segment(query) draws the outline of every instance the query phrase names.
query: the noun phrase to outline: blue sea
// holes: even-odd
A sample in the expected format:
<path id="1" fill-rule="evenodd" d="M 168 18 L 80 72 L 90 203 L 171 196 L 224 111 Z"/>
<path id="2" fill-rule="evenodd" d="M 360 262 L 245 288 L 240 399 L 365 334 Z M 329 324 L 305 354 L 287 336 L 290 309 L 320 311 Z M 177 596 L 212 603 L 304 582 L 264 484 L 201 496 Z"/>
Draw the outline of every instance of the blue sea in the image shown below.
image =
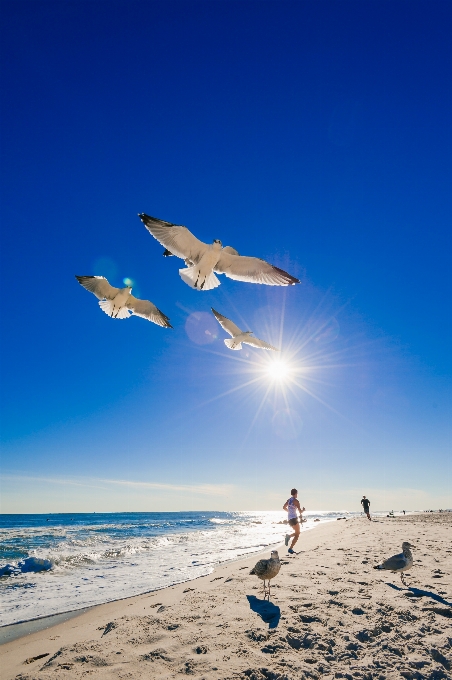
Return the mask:
<path id="1" fill-rule="evenodd" d="M 219 564 L 265 550 L 282 542 L 287 528 L 279 522 L 287 516 L 281 512 L 189 512 L 163 513 L 117 513 L 26 515 L 0 515 L 0 575 L 0 625 L 6 625 L 58 613 L 70 611 L 162 588 L 210 573 Z M 302 532 L 345 515 L 349 517 L 360 513 L 306 512 Z"/>

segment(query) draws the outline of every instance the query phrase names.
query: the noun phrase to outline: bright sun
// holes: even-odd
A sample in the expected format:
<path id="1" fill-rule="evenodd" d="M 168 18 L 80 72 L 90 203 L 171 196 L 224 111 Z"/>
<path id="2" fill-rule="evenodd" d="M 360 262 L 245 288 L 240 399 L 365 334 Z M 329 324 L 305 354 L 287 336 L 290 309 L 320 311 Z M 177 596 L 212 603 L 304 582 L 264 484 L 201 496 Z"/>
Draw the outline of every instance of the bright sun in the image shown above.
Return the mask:
<path id="1" fill-rule="evenodd" d="M 270 376 L 274 379 L 279 380 L 283 380 L 289 375 L 290 371 L 289 367 L 287 363 L 281 360 L 273 360 L 269 365 L 267 369 Z"/>

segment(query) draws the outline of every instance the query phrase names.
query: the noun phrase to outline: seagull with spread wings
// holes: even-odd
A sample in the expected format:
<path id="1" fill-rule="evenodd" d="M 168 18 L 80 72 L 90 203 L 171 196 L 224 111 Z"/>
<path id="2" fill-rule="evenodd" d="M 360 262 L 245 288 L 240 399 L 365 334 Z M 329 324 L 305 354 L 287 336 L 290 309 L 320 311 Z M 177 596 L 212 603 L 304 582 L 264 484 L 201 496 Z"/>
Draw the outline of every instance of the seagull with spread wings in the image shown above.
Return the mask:
<path id="1" fill-rule="evenodd" d="M 147 300 L 142 300 L 135 297 L 131 294 L 132 287 L 118 288 L 111 286 L 106 278 L 101 276 L 75 276 L 79 283 L 87 290 L 93 293 L 99 300 L 99 306 L 104 312 L 113 318 L 120 319 L 125 319 L 132 315 L 136 315 L 146 319 L 160 326 L 172 328 L 168 317 L 161 312 L 153 303 Z"/>
<path id="2" fill-rule="evenodd" d="M 233 338 L 224 340 L 225 345 L 232 350 L 242 350 L 242 343 L 267 350 L 280 351 L 266 342 L 254 337 L 251 337 L 252 331 L 243 331 L 236 326 L 233 322 L 212 308 L 211 309 L 220 326 Z"/>
<path id="3" fill-rule="evenodd" d="M 189 286 L 198 290 L 211 290 L 221 284 L 215 274 L 224 274 L 231 279 L 253 283 L 284 286 L 300 283 L 298 279 L 279 268 L 274 266 L 259 258 L 240 256 L 236 250 L 229 246 L 223 247 L 221 240 L 214 240 L 212 244 L 206 244 L 196 238 L 185 226 L 177 225 L 158 219 L 142 213 L 139 216 L 146 228 L 165 248 L 164 256 L 174 255 L 184 260 L 187 267 L 179 270 L 181 277 Z"/>

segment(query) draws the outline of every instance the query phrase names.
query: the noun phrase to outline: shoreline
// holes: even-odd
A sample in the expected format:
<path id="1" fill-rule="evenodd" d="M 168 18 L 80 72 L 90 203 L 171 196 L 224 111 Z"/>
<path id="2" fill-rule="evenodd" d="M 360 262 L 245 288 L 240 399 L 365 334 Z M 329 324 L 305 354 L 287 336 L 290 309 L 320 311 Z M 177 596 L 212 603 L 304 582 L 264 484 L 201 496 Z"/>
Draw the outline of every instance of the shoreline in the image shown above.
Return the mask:
<path id="1" fill-rule="evenodd" d="M 207 577 L 211 575 L 218 569 L 224 566 L 235 563 L 254 556 L 258 556 L 274 548 L 285 544 L 275 543 L 249 555 L 220 563 L 213 567 L 211 572 L 176 583 L 146 591 L 133 595 L 129 595 L 122 598 L 117 598 L 103 602 L 75 609 L 23 620 L 18 621 L 14 623 L 0 626 L 0 646 L 11 640 L 18 639 L 30 633 L 24 632 L 18 635 L 14 635 L 7 640 L 3 640 L 3 633 L 13 629 L 17 626 L 24 626 L 42 623 L 42 626 L 37 625 L 34 632 L 57 625 L 52 623 L 58 617 L 64 617 L 68 620 L 95 608 L 110 604 L 118 603 L 156 593 L 179 586 L 185 585 Z M 48 621 L 50 625 L 43 625 Z"/>
<path id="2" fill-rule="evenodd" d="M 247 556 L 222 563 L 214 567 L 211 572 L 183 581 L 151 590 L 142 592 L 135 595 L 115 599 L 81 608 L 24 620 L 13 623 L 0 626 L 0 647 L 8 642 L 41 630 L 47 629 L 65 621 L 76 617 L 94 609 L 117 603 L 125 602 L 146 596 L 153 595 L 174 588 L 196 582 L 197 580 L 209 577 L 223 566 L 241 561 L 251 556 Z M 34 630 L 23 632 L 17 635 L 13 635 L 7 639 L 3 640 L 3 633 L 13 629 L 17 626 L 27 626 L 34 627 L 33 624 L 38 624 Z M 261 551 L 251 554 L 258 556 L 276 546 L 281 546 L 281 544 L 272 544 Z M 62 617 L 61 621 L 56 622 L 57 617 Z M 50 625 L 45 625 L 48 621 Z"/>
<path id="3" fill-rule="evenodd" d="M 76 629 L 82 629 L 88 624 L 88 630 L 97 630 L 92 621 L 99 622 L 108 617 L 119 615 L 123 609 L 131 607 L 130 614 L 147 609 L 143 604 L 144 601 L 152 611 L 157 605 L 147 601 L 158 596 L 159 606 L 170 606 L 176 599 L 181 599 L 183 595 L 194 590 L 189 585 L 193 584 L 202 585 L 209 590 L 209 584 L 228 577 L 230 570 L 243 563 L 251 569 L 264 553 L 270 554 L 271 550 L 277 547 L 281 555 L 286 549 L 283 543 L 272 544 L 258 552 L 217 565 L 212 572 L 183 582 L 145 593 L 90 606 L 86 608 L 2 626 L 0 632 L 13 629 L 17 626 L 24 626 L 20 634 L 0 643 L 4 665 L 6 655 L 11 650 L 15 654 L 16 646 L 34 650 L 36 644 L 40 643 L 42 637 L 49 633 L 52 637 L 56 637 L 55 641 L 48 639 L 55 643 L 57 638 L 71 636 L 70 631 Z M 303 537 L 325 533 L 320 530 L 346 523 L 331 520 L 321 522 L 302 533 L 297 546 L 300 550 Z M 42 624 L 34 630 L 26 630 L 25 626 L 36 623 Z M 65 620 L 56 622 L 56 617 L 68 615 Z M 39 653 L 27 652 L 27 658 L 31 658 Z M 8 677 L 0 674 L 1 679 Z M 243 565 L 238 569 L 245 569 Z M 51 625 L 46 625 L 48 620 Z M 50 648 L 57 646 L 53 644 Z"/>

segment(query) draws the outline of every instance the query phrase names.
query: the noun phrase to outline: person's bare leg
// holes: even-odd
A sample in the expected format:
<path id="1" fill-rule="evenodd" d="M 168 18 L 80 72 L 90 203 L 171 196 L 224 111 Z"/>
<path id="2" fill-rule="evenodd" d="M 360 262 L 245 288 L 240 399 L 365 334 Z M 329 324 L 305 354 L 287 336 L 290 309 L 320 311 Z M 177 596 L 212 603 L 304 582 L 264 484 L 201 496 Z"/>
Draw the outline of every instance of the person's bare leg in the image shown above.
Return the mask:
<path id="1" fill-rule="evenodd" d="M 291 533 L 293 534 L 286 534 L 285 543 L 287 546 L 289 542 L 295 535 L 295 533 Z"/>
<path id="2" fill-rule="evenodd" d="M 294 537 L 290 546 L 290 549 L 294 549 L 293 548 L 297 541 L 300 533 L 300 526 L 298 523 L 294 528 Z"/>

